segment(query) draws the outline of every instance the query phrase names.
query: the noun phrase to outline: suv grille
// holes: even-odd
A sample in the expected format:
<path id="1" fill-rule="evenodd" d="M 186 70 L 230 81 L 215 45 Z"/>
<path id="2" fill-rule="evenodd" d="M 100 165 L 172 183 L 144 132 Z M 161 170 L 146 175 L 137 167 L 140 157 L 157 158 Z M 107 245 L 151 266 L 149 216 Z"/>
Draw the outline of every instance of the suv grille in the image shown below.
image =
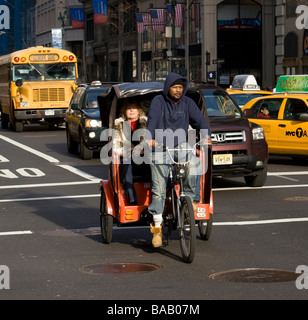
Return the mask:
<path id="1" fill-rule="evenodd" d="M 242 143 L 246 141 L 246 136 L 245 131 L 238 131 L 234 132 L 218 132 L 212 133 L 211 137 L 214 144 L 233 144 Z"/>
<path id="2" fill-rule="evenodd" d="M 65 92 L 64 88 L 44 88 L 40 89 L 33 89 L 33 102 L 38 102 L 57 101 L 65 101 Z"/>

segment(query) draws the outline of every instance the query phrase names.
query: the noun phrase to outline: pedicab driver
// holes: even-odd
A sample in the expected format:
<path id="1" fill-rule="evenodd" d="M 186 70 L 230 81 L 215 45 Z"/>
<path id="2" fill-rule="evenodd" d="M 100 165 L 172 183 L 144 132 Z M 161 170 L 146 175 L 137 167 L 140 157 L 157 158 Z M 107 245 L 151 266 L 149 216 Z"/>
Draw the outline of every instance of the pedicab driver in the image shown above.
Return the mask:
<path id="1" fill-rule="evenodd" d="M 159 144 L 162 143 L 172 148 L 187 142 L 188 129 L 190 124 L 195 129 L 205 129 L 200 131 L 206 134 L 202 136 L 204 143 L 211 143 L 209 124 L 194 101 L 185 95 L 188 85 L 187 79 L 176 73 L 170 73 L 165 80 L 163 94 L 157 96 L 152 100 L 148 114 L 147 127 L 145 138 L 146 143 L 153 149 Z M 165 151 L 158 152 L 155 148 L 155 155 L 153 152 L 152 161 L 150 164 L 152 177 L 152 202 L 147 209 L 153 216 L 154 225 L 150 225 L 153 236 L 152 243 L 153 247 L 158 247 L 162 245 L 162 224 L 163 220 L 162 215 L 164 209 L 167 183 L 170 165 L 166 160 L 167 155 Z M 196 179 L 196 175 L 189 175 L 189 169 L 184 181 L 184 191 L 193 200 L 195 195 Z M 179 129 L 186 134 L 177 136 L 172 134 Z M 168 130 L 171 134 L 172 141 L 165 136 Z"/>

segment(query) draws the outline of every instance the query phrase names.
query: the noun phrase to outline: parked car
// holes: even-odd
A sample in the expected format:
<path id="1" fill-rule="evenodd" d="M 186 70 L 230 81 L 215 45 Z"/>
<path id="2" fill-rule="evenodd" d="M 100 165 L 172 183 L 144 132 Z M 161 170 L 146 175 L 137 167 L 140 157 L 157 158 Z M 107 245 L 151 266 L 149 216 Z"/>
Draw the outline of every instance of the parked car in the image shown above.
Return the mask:
<path id="1" fill-rule="evenodd" d="M 77 87 L 71 99 L 68 111 L 67 110 L 65 120 L 66 126 L 67 148 L 69 153 L 76 153 L 80 152 L 80 157 L 85 160 L 93 159 L 93 151 L 98 150 L 105 143 L 101 141 L 100 136 L 103 130 L 97 99 L 97 96 L 109 90 L 111 86 L 110 84 L 103 84 L 99 81 L 95 81 L 90 84 L 82 84 Z"/>
<path id="2" fill-rule="evenodd" d="M 267 173 L 268 150 L 262 127 L 256 124 L 251 124 L 248 119 L 244 118 L 241 110 L 231 98 L 226 91 L 218 87 L 212 85 L 191 83 L 186 95 L 193 99 L 208 118 L 212 132 L 212 138 L 213 142 L 212 151 L 213 156 L 211 160 L 213 163 L 211 167 L 213 177 L 225 178 L 236 177 L 244 177 L 247 185 L 253 187 L 262 186 L 266 183 Z M 126 83 L 113 86 L 109 93 L 98 97 L 99 104 L 105 115 L 110 113 L 111 105 L 116 104 L 121 105 L 123 98 L 137 95 L 145 97 L 146 105 L 150 103 L 152 98 L 157 94 L 163 92 L 163 83 L 159 82 L 143 82 L 141 83 Z M 102 116 L 101 118 L 103 126 L 112 128 L 113 124 L 114 118 Z"/>
<path id="3" fill-rule="evenodd" d="M 272 94 L 272 92 L 270 91 L 261 90 L 254 76 L 252 75 L 237 75 L 236 77 L 235 75 L 232 85 L 227 90 L 227 91 L 239 106 L 241 108 L 243 108 L 245 104 L 249 102 L 250 100 L 263 96 Z"/>
<path id="4" fill-rule="evenodd" d="M 308 84 L 307 86 L 308 76 L 281 76 L 277 84 L 276 93 L 270 96 L 262 97 L 252 100 L 242 109 L 246 117 L 253 123 L 261 125 L 264 129 L 267 142 L 270 154 L 278 154 L 291 156 L 295 158 L 303 157 L 308 159 Z M 263 109 L 267 109 L 267 117 L 264 116 Z"/>

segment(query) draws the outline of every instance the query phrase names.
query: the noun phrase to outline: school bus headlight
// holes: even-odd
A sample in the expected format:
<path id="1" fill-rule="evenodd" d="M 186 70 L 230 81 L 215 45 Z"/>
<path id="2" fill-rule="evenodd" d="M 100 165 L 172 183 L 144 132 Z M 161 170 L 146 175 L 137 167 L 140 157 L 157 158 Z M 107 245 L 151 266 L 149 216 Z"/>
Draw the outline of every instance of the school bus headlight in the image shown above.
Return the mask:
<path id="1" fill-rule="evenodd" d="M 252 130 L 253 140 L 258 140 L 265 139 L 265 137 L 264 133 L 263 128 L 259 127 L 260 128 L 255 128 Z"/>
<path id="2" fill-rule="evenodd" d="M 20 107 L 29 107 L 29 102 L 20 102 Z"/>

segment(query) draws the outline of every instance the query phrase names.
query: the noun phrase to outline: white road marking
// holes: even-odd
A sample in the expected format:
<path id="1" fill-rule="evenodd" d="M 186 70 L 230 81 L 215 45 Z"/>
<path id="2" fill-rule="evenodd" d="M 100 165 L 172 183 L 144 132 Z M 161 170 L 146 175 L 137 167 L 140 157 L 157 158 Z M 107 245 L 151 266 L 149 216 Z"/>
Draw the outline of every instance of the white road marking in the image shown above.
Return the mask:
<path id="1" fill-rule="evenodd" d="M 91 175 L 80 170 L 69 165 L 67 165 L 61 164 L 59 160 L 53 157 L 47 155 L 39 151 L 25 145 L 9 138 L 2 135 L 0 135 L 0 139 L 1 139 L 24 150 L 44 159 L 51 163 L 55 164 L 60 167 L 71 172 L 88 180 L 95 181 L 98 179 L 98 178 Z"/>
<path id="2" fill-rule="evenodd" d="M 61 196 L 42 197 L 34 198 L 28 198 L 10 199 L 4 199 L 0 200 L 0 203 L 19 202 L 34 201 L 53 200 L 72 199 L 91 198 L 100 197 L 100 194 L 91 194 L 89 195 L 79 195 Z"/>
<path id="3" fill-rule="evenodd" d="M 60 163 L 58 162 L 60 161 L 55 158 L 47 155 L 43 153 L 25 145 L 9 138 L 2 135 L 0 135 L 0 139 L 1 139 L 24 150 L 31 153 L 48 161 L 51 163 Z"/>
<path id="4" fill-rule="evenodd" d="M 16 231 L 4 232 L 0 232 L 0 236 L 4 236 L 17 235 L 28 235 L 33 234 L 33 232 L 29 230 L 25 231 Z"/>
<path id="5" fill-rule="evenodd" d="M 97 184 L 102 180 L 100 179 L 96 179 L 98 180 L 82 181 L 71 182 L 47 183 L 36 184 L 16 185 L 12 185 L 0 186 L 0 190 L 2 189 L 6 190 L 7 189 L 23 189 L 34 188 L 51 187 L 55 187 L 60 186 L 58 187 L 65 186 L 81 185 L 92 184 Z"/>
<path id="6" fill-rule="evenodd" d="M 229 191 L 248 190 L 254 190 L 271 189 L 290 188 L 307 188 L 308 186 L 308 184 L 300 184 L 298 185 L 278 185 L 272 186 L 254 187 L 240 187 L 222 188 L 213 188 L 213 192 L 216 191 Z"/>
<path id="7" fill-rule="evenodd" d="M 78 169 L 73 167 L 69 165 L 59 164 L 58 166 L 71 172 L 74 174 L 78 175 L 88 180 L 95 181 L 100 178 L 98 178 L 91 175 Z"/>

